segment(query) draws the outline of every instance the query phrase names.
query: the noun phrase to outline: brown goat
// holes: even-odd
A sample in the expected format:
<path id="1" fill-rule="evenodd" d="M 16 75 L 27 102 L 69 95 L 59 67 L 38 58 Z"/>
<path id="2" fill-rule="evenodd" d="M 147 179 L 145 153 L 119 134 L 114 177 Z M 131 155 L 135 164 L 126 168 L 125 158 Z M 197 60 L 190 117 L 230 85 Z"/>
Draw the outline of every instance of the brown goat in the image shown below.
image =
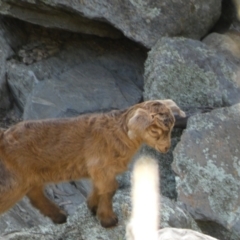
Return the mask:
<path id="1" fill-rule="evenodd" d="M 87 201 L 89 209 L 97 215 L 103 227 L 110 227 L 116 225 L 118 220 L 112 208 L 112 198 L 118 186 L 116 179 L 116 175 L 125 171 L 129 162 L 143 142 L 163 153 L 167 152 L 170 146 L 170 136 L 175 120 L 172 111 L 177 111 L 179 115 L 185 115 L 172 100 L 154 100 L 137 104 L 125 110 L 112 111 L 108 113 L 82 115 L 78 117 L 65 119 L 54 119 L 30 121 L 23 121 L 0 133 L 0 213 L 6 211 L 25 195 L 29 197 L 31 203 L 45 215 L 51 218 L 54 223 L 62 223 L 66 221 L 66 215 L 44 195 L 44 186 L 48 183 L 75 180 L 82 178 L 90 178 L 93 183 L 93 191 Z"/>

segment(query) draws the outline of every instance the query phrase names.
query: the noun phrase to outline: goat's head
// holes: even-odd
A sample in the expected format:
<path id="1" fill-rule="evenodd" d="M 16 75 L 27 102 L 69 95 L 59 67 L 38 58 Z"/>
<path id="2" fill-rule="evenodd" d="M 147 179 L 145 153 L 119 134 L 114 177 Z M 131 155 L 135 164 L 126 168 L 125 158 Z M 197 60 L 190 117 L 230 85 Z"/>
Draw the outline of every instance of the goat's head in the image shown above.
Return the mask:
<path id="1" fill-rule="evenodd" d="M 137 138 L 139 139 L 148 145 L 165 154 L 169 149 L 171 145 L 171 132 L 173 128 L 175 121 L 174 117 L 173 112 L 178 112 L 178 114 L 184 118 L 185 114 L 172 100 L 154 100 L 152 101 L 148 101 L 138 104 L 135 108 L 131 117 L 128 122 L 128 136 L 132 139 Z"/>

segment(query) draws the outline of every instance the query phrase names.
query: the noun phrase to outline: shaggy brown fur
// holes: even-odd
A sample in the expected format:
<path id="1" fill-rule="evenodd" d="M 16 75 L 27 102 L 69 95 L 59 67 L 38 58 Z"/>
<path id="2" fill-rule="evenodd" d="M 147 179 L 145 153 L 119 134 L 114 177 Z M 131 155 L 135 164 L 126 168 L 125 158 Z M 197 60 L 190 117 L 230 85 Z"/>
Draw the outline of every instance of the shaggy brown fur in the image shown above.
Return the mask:
<path id="1" fill-rule="evenodd" d="M 6 211 L 25 195 L 29 196 L 30 202 L 45 215 L 49 217 L 56 223 L 62 223 L 66 221 L 66 215 L 43 194 L 44 186 L 48 183 L 75 180 L 86 177 L 91 179 L 93 183 L 93 191 L 87 201 L 89 209 L 98 216 L 102 226 L 109 227 L 116 225 L 118 220 L 112 208 L 112 198 L 118 186 L 115 176 L 126 170 L 129 162 L 143 142 L 163 153 L 167 152 L 170 146 L 170 136 L 174 123 L 174 117 L 172 111 L 177 111 L 181 116 L 185 115 L 172 100 L 155 100 L 137 104 L 125 110 L 115 111 L 99 114 L 88 114 L 73 118 L 65 119 L 54 119 L 34 121 L 23 121 L 5 131 L 0 131 L 0 213 Z"/>

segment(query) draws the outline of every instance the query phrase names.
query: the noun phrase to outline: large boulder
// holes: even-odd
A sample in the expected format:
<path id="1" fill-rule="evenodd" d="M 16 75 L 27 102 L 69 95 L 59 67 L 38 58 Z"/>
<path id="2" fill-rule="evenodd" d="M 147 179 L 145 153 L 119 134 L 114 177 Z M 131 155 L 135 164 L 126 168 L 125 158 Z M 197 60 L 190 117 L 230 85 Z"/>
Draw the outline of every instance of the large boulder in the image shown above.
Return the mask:
<path id="1" fill-rule="evenodd" d="M 121 1 L 98 0 L 90 1 L 47 0 L 20 0 L 0 0 L 0 13 L 24 20 L 36 24 L 51 28 L 57 28 L 66 29 L 72 31 L 102 36 L 119 37 L 120 35 L 117 29 L 124 33 L 124 35 L 133 40 L 140 43 L 149 48 L 151 48 L 161 36 L 182 36 L 199 39 L 205 35 L 219 18 L 221 10 L 221 0 L 194 0 L 186 4 L 185 0 L 173 1 L 170 2 L 166 0 L 156 1 L 152 0 L 144 1 L 135 1 L 131 0 Z"/>
<path id="2" fill-rule="evenodd" d="M 177 183 L 178 201 L 182 202 L 184 207 L 190 212 L 194 219 L 209 223 L 213 223 L 230 232 L 228 237 L 218 236 L 221 239 L 239 239 L 240 233 L 240 221 L 239 217 L 240 209 L 240 153 L 239 149 L 240 123 L 240 103 L 231 107 L 218 109 L 206 114 L 199 114 L 194 116 L 189 119 L 187 128 L 182 135 L 181 140 L 176 147 L 174 151 L 174 161 L 172 165 L 174 170 L 178 176 L 176 181 Z"/>
<path id="3" fill-rule="evenodd" d="M 18 50 L 18 55 L 8 61 L 8 68 L 7 72 L 9 88 L 19 109 L 24 112 L 24 119 L 36 119 L 43 118 L 72 116 L 87 112 L 106 111 L 113 109 L 122 109 L 139 102 L 142 98 L 143 78 L 143 66 L 146 55 L 145 50 L 139 47 L 137 48 L 129 41 L 123 39 L 119 40 L 105 40 L 71 34 L 63 33 L 53 30 L 43 34 L 29 33 L 31 39 L 31 34 L 35 36 L 32 40 Z"/>
<path id="4" fill-rule="evenodd" d="M 159 99 L 171 98 L 181 106 L 190 107 L 201 107 L 205 106 L 210 107 L 216 107 L 229 106 L 234 104 L 240 102 L 240 67 L 233 62 L 228 60 L 227 56 L 221 54 L 217 51 L 198 41 L 184 38 L 161 38 L 149 53 L 145 66 L 145 74 L 144 99 L 150 99 L 161 98 Z"/>

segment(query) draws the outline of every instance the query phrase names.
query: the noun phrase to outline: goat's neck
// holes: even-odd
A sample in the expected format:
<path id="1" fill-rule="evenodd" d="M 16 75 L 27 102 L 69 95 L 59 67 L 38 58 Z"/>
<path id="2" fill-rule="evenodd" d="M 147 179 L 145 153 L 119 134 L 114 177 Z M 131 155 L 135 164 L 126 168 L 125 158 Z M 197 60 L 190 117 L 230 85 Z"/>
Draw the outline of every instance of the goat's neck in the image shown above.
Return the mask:
<path id="1" fill-rule="evenodd" d="M 134 112 L 134 108 L 133 107 L 129 109 L 128 109 L 121 114 L 121 120 L 122 128 L 120 129 L 123 129 L 124 133 L 129 144 L 130 145 L 137 151 L 143 143 L 143 141 L 141 137 L 139 136 L 135 136 L 134 138 L 130 138 L 128 134 L 129 129 L 127 124 L 132 116 L 133 116 Z"/>

